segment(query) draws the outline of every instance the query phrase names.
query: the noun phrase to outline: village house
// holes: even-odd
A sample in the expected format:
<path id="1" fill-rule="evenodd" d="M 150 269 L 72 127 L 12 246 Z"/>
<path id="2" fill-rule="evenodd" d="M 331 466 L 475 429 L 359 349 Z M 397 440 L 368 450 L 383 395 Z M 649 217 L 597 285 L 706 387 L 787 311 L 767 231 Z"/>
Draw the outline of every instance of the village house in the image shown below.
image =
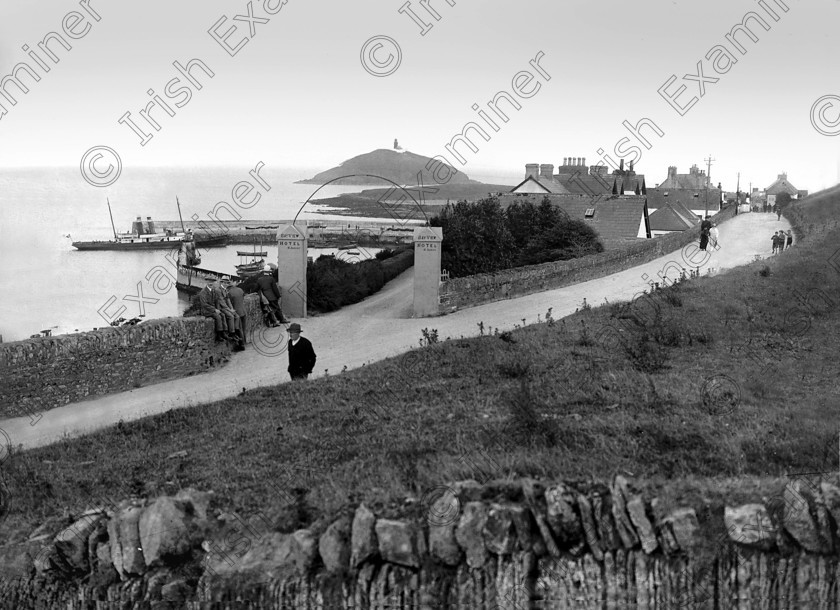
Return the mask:
<path id="1" fill-rule="evenodd" d="M 773 195 L 777 195 L 783 192 L 788 193 L 792 199 L 805 198 L 808 194 L 808 190 L 797 190 L 789 181 L 786 173 L 781 173 L 773 183 L 765 189 L 765 196 Z"/>
<path id="2" fill-rule="evenodd" d="M 581 157 L 565 157 L 556 174 L 554 164 L 526 164 L 525 179 L 511 191 L 517 193 L 573 194 L 593 197 L 597 195 L 644 195 L 646 191 L 644 175 L 634 173 L 632 164 L 625 171 L 623 159 L 619 168 L 608 174 L 608 167 L 600 165 L 586 166 L 586 159 Z"/>
<path id="3" fill-rule="evenodd" d="M 713 215 L 720 211 L 722 194 L 720 184 L 716 188 L 711 186 L 704 170 L 700 170 L 695 163 L 690 169 L 689 174 L 678 174 L 676 166 L 670 166 L 665 180 L 654 188 L 647 190 L 649 210 L 651 215 L 669 203 L 673 204 L 678 203 L 692 212 L 698 219 L 702 219 L 705 214 Z"/>
<path id="4" fill-rule="evenodd" d="M 592 195 L 577 193 L 563 192 L 564 187 L 559 182 L 548 177 L 548 172 L 543 176 L 534 176 L 531 169 L 522 183 L 509 192 L 497 194 L 503 207 L 519 202 L 529 201 L 535 205 L 539 205 L 545 196 L 554 205 L 565 211 L 571 219 L 583 221 L 592 226 L 598 234 L 604 248 L 608 250 L 643 239 L 649 239 L 651 235 L 646 199 L 644 195 L 622 195 L 607 193 Z"/>
<path id="5" fill-rule="evenodd" d="M 666 202 L 657 209 L 649 214 L 649 220 L 652 237 L 656 237 L 662 235 L 673 232 L 679 232 L 691 228 L 700 222 L 696 215 L 683 204 L 679 201 L 675 201 L 670 202 Z"/>

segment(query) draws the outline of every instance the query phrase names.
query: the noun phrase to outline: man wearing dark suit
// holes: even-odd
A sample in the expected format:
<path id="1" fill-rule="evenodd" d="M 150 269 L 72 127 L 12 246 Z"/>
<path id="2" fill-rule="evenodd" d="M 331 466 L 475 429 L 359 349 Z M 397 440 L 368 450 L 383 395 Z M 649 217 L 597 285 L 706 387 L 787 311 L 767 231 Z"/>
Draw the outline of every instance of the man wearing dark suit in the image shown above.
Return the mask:
<path id="1" fill-rule="evenodd" d="M 286 322 L 281 310 L 280 303 L 281 293 L 279 287 L 273 277 L 271 267 L 266 265 L 261 276 L 257 280 L 258 292 L 262 294 L 267 299 L 269 308 L 273 311 L 280 324 Z"/>
<path id="2" fill-rule="evenodd" d="M 288 372 L 293 380 L 307 379 L 309 374 L 313 371 L 316 361 L 316 355 L 313 349 L 311 342 L 304 338 L 300 337 L 301 329 L 300 325 L 296 323 L 291 323 L 287 330 L 289 334 L 290 338 L 288 345 L 289 361 Z"/>
<path id="3" fill-rule="evenodd" d="M 198 294 L 199 313 L 203 316 L 213 318 L 215 325 L 216 340 L 219 341 L 226 339 L 226 326 L 223 320 L 221 312 L 216 305 L 216 296 L 214 290 L 214 281 L 208 281 Z"/>
<path id="4" fill-rule="evenodd" d="M 246 330 L 245 326 L 246 318 L 246 312 L 244 300 L 244 291 L 238 285 L 241 280 L 237 280 L 237 285 L 230 286 L 230 280 L 224 283 L 227 290 L 227 296 L 236 316 L 237 320 L 236 331 L 239 338 L 239 342 L 237 347 L 237 351 L 242 351 L 246 342 Z"/>

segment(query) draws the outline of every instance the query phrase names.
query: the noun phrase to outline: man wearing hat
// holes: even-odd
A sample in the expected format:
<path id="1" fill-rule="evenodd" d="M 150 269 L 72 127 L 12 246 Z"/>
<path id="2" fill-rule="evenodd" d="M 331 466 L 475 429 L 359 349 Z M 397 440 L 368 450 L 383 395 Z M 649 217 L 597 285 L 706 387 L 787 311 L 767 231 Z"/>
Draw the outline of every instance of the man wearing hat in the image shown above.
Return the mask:
<path id="1" fill-rule="evenodd" d="M 243 349 L 246 342 L 246 321 L 245 294 L 240 286 L 241 282 L 241 278 L 236 278 L 233 285 L 228 287 L 227 291 L 229 299 L 238 318 L 238 326 L 237 331 L 239 335 L 242 348 Z"/>
<path id="2" fill-rule="evenodd" d="M 216 341 L 221 341 L 227 339 L 227 328 L 226 323 L 220 311 L 216 305 L 216 299 L 214 291 L 215 278 L 210 278 L 197 296 L 199 308 L 199 313 L 203 316 L 213 319 L 215 325 Z"/>
<path id="3" fill-rule="evenodd" d="M 278 325 L 287 321 L 283 316 L 280 304 L 281 293 L 279 287 L 273 277 L 271 268 L 267 263 L 263 269 L 263 273 L 257 280 L 258 291 L 268 302 L 269 310 L 275 315 L 277 320 L 279 320 Z"/>
<path id="4" fill-rule="evenodd" d="M 304 338 L 300 337 L 301 327 L 298 323 L 292 323 L 287 328 L 290 338 L 288 345 L 289 361 L 288 372 L 293 380 L 307 379 L 309 374 L 313 371 L 316 361 L 316 355 L 313 349 L 311 342 Z"/>

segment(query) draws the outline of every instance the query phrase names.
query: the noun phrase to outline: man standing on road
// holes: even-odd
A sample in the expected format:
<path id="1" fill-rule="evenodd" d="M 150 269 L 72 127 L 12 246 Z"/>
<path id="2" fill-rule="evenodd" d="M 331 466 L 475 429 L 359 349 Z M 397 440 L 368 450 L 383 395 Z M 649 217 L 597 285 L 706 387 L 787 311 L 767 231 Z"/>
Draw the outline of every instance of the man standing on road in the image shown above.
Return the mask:
<path id="1" fill-rule="evenodd" d="M 314 368 L 316 361 L 316 355 L 313 349 L 311 342 L 304 338 L 300 337 L 301 329 L 300 325 L 296 323 L 291 323 L 287 330 L 290 337 L 288 344 L 289 361 L 288 372 L 293 380 L 307 379 Z"/>
<path id="2" fill-rule="evenodd" d="M 264 265 L 263 274 L 257 280 L 258 292 L 264 296 L 268 302 L 268 307 L 274 314 L 279 321 L 277 325 L 288 322 L 283 316 L 280 304 L 281 292 L 277 283 L 274 279 L 272 273 L 272 268 L 268 265 Z"/>

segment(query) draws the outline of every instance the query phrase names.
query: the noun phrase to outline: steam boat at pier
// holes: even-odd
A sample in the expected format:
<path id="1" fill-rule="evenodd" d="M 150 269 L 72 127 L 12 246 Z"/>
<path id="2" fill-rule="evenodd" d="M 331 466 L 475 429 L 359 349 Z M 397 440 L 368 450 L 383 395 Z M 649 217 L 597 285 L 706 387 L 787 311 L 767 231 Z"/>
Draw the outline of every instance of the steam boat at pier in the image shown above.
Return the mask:
<path id="1" fill-rule="evenodd" d="M 183 230 L 182 220 L 182 231 L 174 231 L 167 228 L 161 232 L 157 232 L 153 221 L 149 215 L 146 221 L 142 221 L 140 216 L 133 222 L 131 231 L 126 233 L 117 233 L 115 229 L 109 201 L 108 206 L 114 236 L 114 240 L 80 241 L 72 241 L 72 246 L 79 250 L 146 250 L 180 248 L 183 242 L 192 242 L 197 248 L 225 247 L 230 241 L 230 234 L 212 235 L 194 235 L 191 230 Z M 179 217 L 180 215 L 180 206 L 178 202 Z"/>

